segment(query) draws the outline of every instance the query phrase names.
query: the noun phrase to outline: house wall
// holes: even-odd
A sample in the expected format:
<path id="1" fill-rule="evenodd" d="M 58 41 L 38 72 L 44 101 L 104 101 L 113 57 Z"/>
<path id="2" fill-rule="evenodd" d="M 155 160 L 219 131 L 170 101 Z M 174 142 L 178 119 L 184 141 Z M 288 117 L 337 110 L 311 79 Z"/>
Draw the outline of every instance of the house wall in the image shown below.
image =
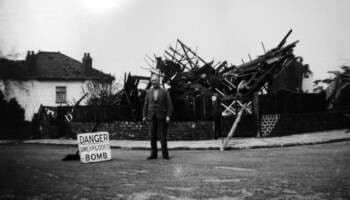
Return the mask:
<path id="1" fill-rule="evenodd" d="M 29 121 L 32 120 L 33 115 L 37 112 L 41 104 L 47 106 L 59 106 L 59 104 L 56 104 L 56 86 L 65 86 L 67 93 L 67 103 L 71 105 L 80 98 L 83 94 L 83 87 L 86 92 L 86 86 L 89 81 L 40 81 L 34 80 L 26 81 L 4 80 L 0 80 L 0 89 L 4 94 L 6 99 L 16 98 L 18 102 L 25 110 L 25 119 Z M 86 103 L 82 100 L 81 105 L 83 105 Z"/>
<path id="2" fill-rule="evenodd" d="M 302 91 L 305 93 L 313 93 L 313 74 L 311 73 L 306 73 L 308 74 L 304 74 L 302 82 Z"/>

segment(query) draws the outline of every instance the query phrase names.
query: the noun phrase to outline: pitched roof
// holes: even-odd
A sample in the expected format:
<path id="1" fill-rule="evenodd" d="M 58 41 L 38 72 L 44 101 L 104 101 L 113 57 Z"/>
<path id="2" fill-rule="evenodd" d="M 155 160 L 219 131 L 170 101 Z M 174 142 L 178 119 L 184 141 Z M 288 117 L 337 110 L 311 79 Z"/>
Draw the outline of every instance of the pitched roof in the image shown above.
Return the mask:
<path id="1" fill-rule="evenodd" d="M 82 63 L 59 52 L 46 52 L 40 51 L 36 54 L 27 56 L 26 60 L 15 61 L 2 58 L 0 58 L 0 79 L 30 80 L 34 79 L 37 80 L 96 80 L 108 82 L 112 82 L 114 79 L 114 77 L 96 69 L 87 67 Z"/>

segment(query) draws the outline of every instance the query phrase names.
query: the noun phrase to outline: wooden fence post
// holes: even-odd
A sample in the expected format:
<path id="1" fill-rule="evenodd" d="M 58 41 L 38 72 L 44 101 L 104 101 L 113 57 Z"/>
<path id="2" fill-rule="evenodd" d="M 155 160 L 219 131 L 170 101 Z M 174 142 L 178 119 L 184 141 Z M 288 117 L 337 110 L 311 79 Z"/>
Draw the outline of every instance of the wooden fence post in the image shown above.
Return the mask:
<path id="1" fill-rule="evenodd" d="M 255 92 L 253 96 L 253 110 L 255 118 L 257 134 L 256 137 L 260 137 L 261 136 L 260 133 L 260 111 L 259 100 L 259 96 L 258 92 Z"/>
<path id="2" fill-rule="evenodd" d="M 234 134 L 235 131 L 238 125 L 238 124 L 241 120 L 242 115 L 245 110 L 246 110 L 248 105 L 250 104 L 247 103 L 245 104 L 241 107 L 233 124 L 227 136 L 223 142 L 221 147 L 220 150 L 223 151 L 225 147 Z"/>

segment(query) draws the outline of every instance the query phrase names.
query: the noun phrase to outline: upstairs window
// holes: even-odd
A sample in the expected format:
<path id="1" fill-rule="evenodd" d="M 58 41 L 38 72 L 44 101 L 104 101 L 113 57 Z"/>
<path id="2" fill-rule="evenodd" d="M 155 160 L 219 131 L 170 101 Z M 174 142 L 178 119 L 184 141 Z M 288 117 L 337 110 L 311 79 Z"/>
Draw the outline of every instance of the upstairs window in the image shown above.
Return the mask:
<path id="1" fill-rule="evenodd" d="M 56 86 L 56 103 L 59 104 L 63 104 L 67 102 L 67 95 L 66 86 Z"/>

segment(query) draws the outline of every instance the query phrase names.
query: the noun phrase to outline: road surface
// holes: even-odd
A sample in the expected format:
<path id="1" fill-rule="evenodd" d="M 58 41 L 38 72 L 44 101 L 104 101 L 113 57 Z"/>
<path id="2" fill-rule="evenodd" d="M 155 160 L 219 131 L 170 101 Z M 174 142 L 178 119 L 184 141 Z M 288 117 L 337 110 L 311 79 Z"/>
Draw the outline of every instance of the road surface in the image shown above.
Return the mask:
<path id="1" fill-rule="evenodd" d="M 35 145 L 14 144 L 10 145 L 0 145 L 0 199 L 142 199 L 316 199 L 350 199 L 350 142 L 282 148 L 242 150 L 237 150 L 221 152 L 212 150 L 204 151 L 170 151 L 171 160 L 145 160 L 149 153 L 148 151 L 123 150 L 112 149 L 113 161 L 90 164 L 82 164 L 78 161 L 60 161 L 64 156 L 75 152 L 75 148 L 63 146 Z"/>

